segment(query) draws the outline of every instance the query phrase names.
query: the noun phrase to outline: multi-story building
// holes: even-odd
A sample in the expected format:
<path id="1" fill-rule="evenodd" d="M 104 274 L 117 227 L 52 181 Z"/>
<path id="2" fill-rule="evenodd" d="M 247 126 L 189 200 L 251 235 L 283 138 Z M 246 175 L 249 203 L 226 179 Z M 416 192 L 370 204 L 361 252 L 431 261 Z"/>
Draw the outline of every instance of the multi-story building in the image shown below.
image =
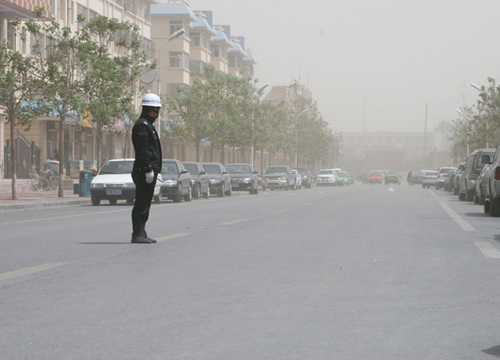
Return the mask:
<path id="1" fill-rule="evenodd" d="M 0 31 L 3 39 L 7 39 L 12 49 L 24 53 L 30 52 L 33 41 L 29 36 L 25 42 L 19 37 L 15 37 L 9 24 L 9 19 L 17 17 L 24 19 L 33 17 L 33 11 L 36 6 L 45 8 L 47 18 L 54 18 L 57 22 L 74 30 L 79 26 L 77 19 L 79 15 L 83 15 L 86 19 L 84 23 L 98 16 L 103 16 L 133 23 L 137 25 L 142 39 L 143 50 L 150 54 L 154 54 L 154 48 L 151 39 L 151 30 L 150 7 L 155 2 L 151 0 L 36 0 L 29 1 L 15 1 L 24 5 L 15 5 L 13 1 L 0 1 Z M 66 174 L 70 173 L 70 162 L 75 160 L 96 161 L 96 137 L 89 121 L 83 121 L 78 114 L 68 114 L 63 129 L 63 144 L 59 143 L 57 134 L 60 125 L 59 120 L 54 117 L 44 117 L 36 119 L 28 132 L 20 128 L 16 131 L 15 146 L 19 149 L 18 156 L 18 164 L 25 164 L 18 172 L 18 177 L 26 177 L 31 164 L 39 167 L 46 159 L 53 158 L 55 154 L 63 150 Z M 125 139 L 123 126 L 118 122 L 113 133 L 107 133 L 102 140 L 103 159 L 126 156 L 122 151 Z M 0 160 L 0 171 L 7 169 L 0 176 L 9 178 L 9 145 Z M 0 122 L 0 142 L 7 146 L 10 142 L 10 134 L 4 131 L 4 128 Z"/>
<path id="2" fill-rule="evenodd" d="M 210 38 L 216 35 L 216 32 L 211 23 L 207 18 L 207 15 L 201 11 L 195 11 L 196 21 L 190 24 L 190 36 L 191 40 L 190 49 L 191 54 L 189 64 L 189 68 L 192 75 L 197 75 L 201 74 L 206 66 L 211 63 Z"/>

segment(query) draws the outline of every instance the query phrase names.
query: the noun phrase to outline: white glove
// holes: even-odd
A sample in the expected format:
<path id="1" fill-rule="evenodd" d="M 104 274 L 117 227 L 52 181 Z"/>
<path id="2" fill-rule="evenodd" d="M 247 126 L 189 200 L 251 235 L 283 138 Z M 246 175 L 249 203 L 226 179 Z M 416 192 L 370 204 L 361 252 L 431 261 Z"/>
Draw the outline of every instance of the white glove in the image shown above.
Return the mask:
<path id="1" fill-rule="evenodd" d="M 151 171 L 145 174 L 146 180 L 147 183 L 150 184 L 153 182 L 154 178 L 154 173 L 155 172 Z"/>

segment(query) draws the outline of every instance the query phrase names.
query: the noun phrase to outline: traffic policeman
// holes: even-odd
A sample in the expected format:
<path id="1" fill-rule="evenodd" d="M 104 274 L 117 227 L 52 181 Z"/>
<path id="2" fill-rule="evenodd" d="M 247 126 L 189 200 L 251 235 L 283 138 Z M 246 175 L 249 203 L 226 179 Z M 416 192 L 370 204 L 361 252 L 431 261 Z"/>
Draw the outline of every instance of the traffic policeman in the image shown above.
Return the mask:
<path id="1" fill-rule="evenodd" d="M 149 244 L 158 242 L 148 236 L 145 227 L 148 218 L 158 173 L 161 173 L 162 157 L 162 153 L 160 140 L 153 124 L 158 117 L 160 109 L 162 106 L 160 98 L 156 94 L 150 93 L 144 96 L 141 103 L 142 108 L 142 112 L 132 129 L 132 138 L 135 154 L 135 159 L 132 171 L 132 176 L 136 189 L 136 194 L 134 206 L 132 210 L 132 224 L 133 230 L 131 243 Z"/>

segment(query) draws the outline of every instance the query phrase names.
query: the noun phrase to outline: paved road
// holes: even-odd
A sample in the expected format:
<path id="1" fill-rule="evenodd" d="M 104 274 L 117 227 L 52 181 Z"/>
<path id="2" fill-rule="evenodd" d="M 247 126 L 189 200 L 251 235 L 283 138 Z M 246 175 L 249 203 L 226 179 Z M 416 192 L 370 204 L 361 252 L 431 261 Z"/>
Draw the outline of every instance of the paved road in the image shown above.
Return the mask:
<path id="1" fill-rule="evenodd" d="M 459 201 L 448 193 L 406 186 L 354 186 L 349 187 L 260 193 L 256 197 L 243 194 L 177 204 L 167 203 L 153 206 L 148 229 L 150 235 L 161 241 L 155 245 L 130 245 L 130 205 L 81 206 L 25 212 L 1 213 L 0 221 L 0 359 L 85 359 L 156 360 L 325 359 L 491 359 L 500 357 L 500 284 L 500 220 L 485 216 L 480 206 Z"/>

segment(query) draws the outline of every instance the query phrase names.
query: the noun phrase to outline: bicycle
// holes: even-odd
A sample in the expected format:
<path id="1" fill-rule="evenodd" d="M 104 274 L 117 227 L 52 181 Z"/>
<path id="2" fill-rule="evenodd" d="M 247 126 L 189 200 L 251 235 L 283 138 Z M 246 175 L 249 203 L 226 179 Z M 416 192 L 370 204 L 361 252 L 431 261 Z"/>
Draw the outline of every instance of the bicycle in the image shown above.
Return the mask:
<path id="1" fill-rule="evenodd" d="M 29 173 L 31 180 L 31 186 L 32 190 L 36 191 L 45 190 L 48 188 L 49 184 L 48 180 L 46 178 L 39 175 L 35 168 L 32 168 Z"/>

